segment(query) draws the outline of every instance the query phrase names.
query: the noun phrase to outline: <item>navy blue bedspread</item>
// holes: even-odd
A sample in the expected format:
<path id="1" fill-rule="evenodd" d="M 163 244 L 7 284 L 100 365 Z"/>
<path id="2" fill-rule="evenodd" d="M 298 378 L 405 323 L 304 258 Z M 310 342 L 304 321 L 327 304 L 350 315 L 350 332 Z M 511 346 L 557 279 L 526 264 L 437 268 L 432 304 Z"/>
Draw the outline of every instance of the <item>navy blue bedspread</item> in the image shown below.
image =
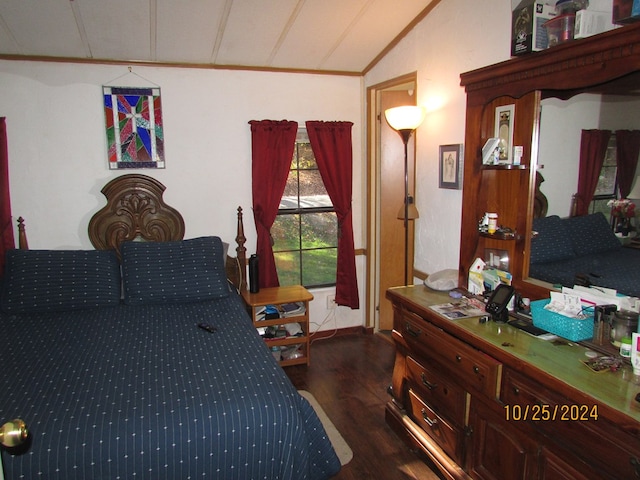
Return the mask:
<path id="1" fill-rule="evenodd" d="M 615 250 L 561 260 L 553 262 L 530 264 L 530 277 L 551 283 L 572 287 L 576 284 L 576 275 L 585 275 L 593 285 L 615 289 L 619 292 L 631 296 L 640 297 L 640 250 L 629 248 L 620 248 Z"/>
<path id="2" fill-rule="evenodd" d="M 33 437 L 30 449 L 22 455 L 2 454 L 6 479 L 203 479 L 322 479 L 332 477 L 341 465 L 311 405 L 299 395 L 257 334 L 237 294 L 226 298 L 199 303 L 155 306 L 122 306 L 62 313 L 16 315 L 0 314 L 3 347 L 0 351 L 0 421 L 23 417 Z M 197 322 L 208 322 L 218 329 L 213 334 L 196 327 Z"/>

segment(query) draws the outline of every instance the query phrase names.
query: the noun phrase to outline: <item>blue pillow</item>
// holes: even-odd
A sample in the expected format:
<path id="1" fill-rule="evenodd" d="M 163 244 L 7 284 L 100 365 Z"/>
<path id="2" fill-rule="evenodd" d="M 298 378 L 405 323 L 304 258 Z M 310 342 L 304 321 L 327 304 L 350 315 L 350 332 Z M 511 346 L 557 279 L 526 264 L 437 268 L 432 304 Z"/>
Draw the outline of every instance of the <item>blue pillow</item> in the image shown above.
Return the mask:
<path id="1" fill-rule="evenodd" d="M 11 313 L 48 312 L 74 310 L 117 305 L 120 303 L 120 267 L 114 251 L 52 250 L 9 250 L 7 254 L 1 301 L 2 310 Z"/>
<path id="2" fill-rule="evenodd" d="M 573 248 L 577 256 L 581 256 L 615 250 L 622 248 L 621 243 L 615 235 L 609 223 L 603 214 L 599 212 L 592 214 L 581 216 L 568 218 L 563 221 L 570 236 Z"/>
<path id="3" fill-rule="evenodd" d="M 202 237 L 188 240 L 163 242 L 124 242 L 121 247 L 124 293 L 124 303 L 131 305 L 177 303 L 204 301 L 229 295 L 229 290 L 223 258 L 223 245 L 220 237 Z"/>
<path id="4" fill-rule="evenodd" d="M 532 229 L 537 232 L 537 236 L 532 239 L 531 244 L 530 264 L 536 264 L 557 261 L 574 258 L 575 255 L 569 235 L 560 217 L 556 215 L 552 215 L 544 218 L 537 218 L 533 220 Z"/>

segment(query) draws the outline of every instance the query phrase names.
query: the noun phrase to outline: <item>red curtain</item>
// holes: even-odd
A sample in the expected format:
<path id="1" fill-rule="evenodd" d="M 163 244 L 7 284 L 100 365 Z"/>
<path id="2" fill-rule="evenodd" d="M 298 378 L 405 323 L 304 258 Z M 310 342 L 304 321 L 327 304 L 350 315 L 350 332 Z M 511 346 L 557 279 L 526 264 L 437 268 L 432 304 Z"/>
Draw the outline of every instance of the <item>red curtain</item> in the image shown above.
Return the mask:
<path id="1" fill-rule="evenodd" d="M 0 232 L 1 236 L 0 241 L 0 277 L 3 277 L 5 263 L 6 251 L 15 248 L 15 244 L 12 221 L 9 187 L 8 152 L 6 133 L 6 117 L 0 117 Z"/>
<path id="2" fill-rule="evenodd" d="M 275 220 L 286 183 L 292 160 L 298 124 L 291 121 L 254 120 L 250 121 L 252 138 L 252 190 L 254 217 L 257 234 L 257 245 L 256 252 L 259 258 L 259 286 L 263 288 L 279 286 L 278 278 L 273 254 L 270 230 Z"/>
<path id="3" fill-rule="evenodd" d="M 576 203 L 573 215 L 580 216 L 588 214 L 588 208 L 593 198 L 604 160 L 609 140 L 612 132 L 608 130 L 582 130 L 581 140 L 579 173 L 578 184 L 578 190 L 576 196 Z"/>
<path id="4" fill-rule="evenodd" d="M 626 198 L 632 188 L 639 156 L 640 152 L 640 131 L 636 130 L 617 130 L 616 137 L 617 180 L 620 198 Z"/>
<path id="5" fill-rule="evenodd" d="M 350 307 L 354 309 L 359 308 L 359 300 L 356 273 L 352 218 L 352 153 L 351 122 L 333 122 L 307 121 L 306 125 L 309 138 L 322 179 L 336 211 L 339 229 L 336 281 L 336 304 Z"/>

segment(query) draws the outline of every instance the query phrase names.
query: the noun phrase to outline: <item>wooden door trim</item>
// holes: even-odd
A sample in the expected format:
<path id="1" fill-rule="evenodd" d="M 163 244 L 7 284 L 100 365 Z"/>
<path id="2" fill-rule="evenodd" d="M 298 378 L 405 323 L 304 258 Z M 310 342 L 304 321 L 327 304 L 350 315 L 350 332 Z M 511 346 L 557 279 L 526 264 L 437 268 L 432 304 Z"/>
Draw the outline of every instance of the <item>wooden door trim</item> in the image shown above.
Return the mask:
<path id="1" fill-rule="evenodd" d="M 417 70 L 367 87 L 366 96 L 366 136 L 367 140 L 366 155 L 366 242 L 368 254 L 366 258 L 366 287 L 365 328 L 377 328 L 376 319 L 376 290 L 379 282 L 377 246 L 378 242 L 377 233 L 379 222 L 377 205 L 378 187 L 377 180 L 378 166 L 378 145 L 379 141 L 377 127 L 378 118 L 376 113 L 380 91 L 411 82 L 415 85 L 415 94 L 417 99 Z"/>

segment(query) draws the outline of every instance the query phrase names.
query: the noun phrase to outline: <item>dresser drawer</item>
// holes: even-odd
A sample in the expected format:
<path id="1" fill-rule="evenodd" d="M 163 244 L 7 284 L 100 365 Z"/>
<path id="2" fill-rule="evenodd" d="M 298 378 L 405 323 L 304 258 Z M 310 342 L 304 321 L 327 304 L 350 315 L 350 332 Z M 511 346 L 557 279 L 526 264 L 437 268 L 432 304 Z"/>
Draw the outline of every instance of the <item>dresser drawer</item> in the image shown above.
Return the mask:
<path id="1" fill-rule="evenodd" d="M 640 478 L 640 437 L 633 435 L 629 435 L 612 422 L 601 416 L 597 400 L 589 403 L 573 401 L 544 387 L 537 382 L 508 369 L 505 373 L 501 399 L 504 404 L 506 420 L 512 423 L 527 423 L 547 436 L 550 440 L 567 449 L 588 463 L 602 470 L 604 478 Z"/>
<path id="2" fill-rule="evenodd" d="M 414 389 L 419 394 L 420 398 L 438 413 L 447 417 L 459 425 L 464 425 L 465 405 L 466 395 L 464 389 L 449 380 L 441 373 L 437 373 L 435 369 L 426 367 L 413 358 L 408 356 L 407 364 L 409 383 L 410 388 Z"/>
<path id="3" fill-rule="evenodd" d="M 498 361 L 450 335 L 411 311 L 403 310 L 400 320 L 401 324 L 396 327 L 402 334 L 407 343 L 421 353 L 421 357 L 432 359 L 446 369 L 451 371 L 452 375 L 464 386 L 473 388 L 492 398 L 496 398 L 499 391 L 502 364 Z"/>
<path id="4" fill-rule="evenodd" d="M 462 430 L 453 426 L 447 422 L 430 408 L 427 404 L 425 404 L 413 390 L 409 390 L 409 416 L 453 459 L 459 464 L 462 460 L 462 443 L 463 439 Z"/>

